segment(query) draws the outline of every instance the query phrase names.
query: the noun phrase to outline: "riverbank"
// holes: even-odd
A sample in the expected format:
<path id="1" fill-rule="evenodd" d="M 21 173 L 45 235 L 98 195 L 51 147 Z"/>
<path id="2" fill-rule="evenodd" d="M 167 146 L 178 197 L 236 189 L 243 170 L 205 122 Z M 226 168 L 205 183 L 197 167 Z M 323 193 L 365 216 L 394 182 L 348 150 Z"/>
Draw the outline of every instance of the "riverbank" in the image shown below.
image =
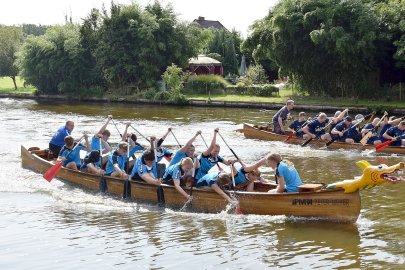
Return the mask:
<path id="1" fill-rule="evenodd" d="M 0 98 L 31 99 L 42 101 L 71 102 L 75 101 L 99 103 L 116 103 L 139 104 L 162 105 L 169 105 L 178 106 L 178 104 L 170 103 L 166 101 L 153 100 L 130 97 L 104 97 L 100 98 L 94 97 L 85 98 L 64 96 L 60 95 L 36 95 L 28 93 L 1 93 Z M 189 98 L 187 105 L 191 106 L 208 107 L 218 107 L 241 108 L 255 108 L 263 110 L 278 110 L 285 104 L 281 102 L 249 101 L 218 100 L 210 98 L 206 99 L 200 98 Z M 339 106 L 315 104 L 301 104 L 296 101 L 295 111 L 312 111 L 317 112 L 321 111 L 328 112 L 333 112 L 337 110 L 341 110 L 343 108 L 349 108 L 350 111 L 356 113 L 365 113 L 376 109 L 372 107 L 356 106 Z M 405 108 L 397 108 L 384 106 L 383 110 L 389 110 L 391 114 L 400 115 L 405 115 Z"/>

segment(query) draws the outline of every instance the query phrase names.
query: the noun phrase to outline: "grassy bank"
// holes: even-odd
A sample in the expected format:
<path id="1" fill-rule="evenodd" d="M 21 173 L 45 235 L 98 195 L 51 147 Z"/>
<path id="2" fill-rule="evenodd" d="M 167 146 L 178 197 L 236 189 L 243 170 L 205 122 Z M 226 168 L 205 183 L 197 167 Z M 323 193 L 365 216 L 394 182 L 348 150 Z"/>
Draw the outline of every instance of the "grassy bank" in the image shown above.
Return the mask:
<path id="1" fill-rule="evenodd" d="M 35 92 L 36 88 L 30 85 L 25 88 L 24 85 L 24 80 L 19 77 L 16 78 L 17 88 L 19 89 L 15 90 L 14 87 L 13 80 L 9 77 L 0 77 L 0 93 L 4 93 L 17 94 L 19 93 L 30 94 Z"/>
<path id="2" fill-rule="evenodd" d="M 391 108 L 401 108 L 405 109 L 405 100 L 399 101 L 400 100 L 388 102 L 386 101 L 364 100 L 357 100 L 334 98 L 335 99 L 328 98 L 328 99 L 298 95 L 296 91 L 292 91 L 291 88 L 280 88 L 280 96 L 267 97 L 263 97 L 243 95 L 234 95 L 214 94 L 209 96 L 200 94 L 197 95 L 193 94 L 186 94 L 188 99 L 197 99 L 206 100 L 210 99 L 216 101 L 242 101 L 259 102 L 284 103 L 289 98 L 293 98 L 299 106 L 305 104 L 312 105 L 326 105 L 342 107 L 348 106 L 353 107 L 357 106 L 362 107 L 366 107 L 378 110 L 388 110 Z M 14 91 L 14 87 L 12 79 L 8 77 L 0 77 L 0 93 L 20 94 L 33 94 L 36 89 L 34 86 L 23 87 L 24 82 L 21 78 L 17 77 L 17 83 L 18 89 Z M 122 98 L 134 98 L 134 96 L 126 97 L 128 96 L 123 96 Z M 116 100 L 121 97 L 114 95 Z"/>

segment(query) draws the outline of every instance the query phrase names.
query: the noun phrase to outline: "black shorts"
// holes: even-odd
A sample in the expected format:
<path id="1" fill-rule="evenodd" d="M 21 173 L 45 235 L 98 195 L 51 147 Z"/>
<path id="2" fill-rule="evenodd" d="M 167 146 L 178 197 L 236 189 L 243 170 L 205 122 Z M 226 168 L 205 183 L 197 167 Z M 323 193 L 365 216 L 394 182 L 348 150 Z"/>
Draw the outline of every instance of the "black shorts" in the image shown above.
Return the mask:
<path id="1" fill-rule="evenodd" d="M 52 152 L 53 156 L 58 157 L 61 149 L 63 148 L 60 146 L 59 146 L 49 143 L 49 150 Z"/>

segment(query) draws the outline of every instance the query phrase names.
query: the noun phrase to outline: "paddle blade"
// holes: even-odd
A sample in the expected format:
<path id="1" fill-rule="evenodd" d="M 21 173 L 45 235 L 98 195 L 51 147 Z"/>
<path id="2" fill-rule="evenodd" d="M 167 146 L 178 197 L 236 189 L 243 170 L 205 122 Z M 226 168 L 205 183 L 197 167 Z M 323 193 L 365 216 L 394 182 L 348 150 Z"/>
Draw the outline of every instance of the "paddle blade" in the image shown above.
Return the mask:
<path id="1" fill-rule="evenodd" d="M 293 136 L 293 134 L 292 134 L 288 135 L 288 137 L 283 141 L 286 142 L 292 138 Z"/>
<path id="2" fill-rule="evenodd" d="M 379 151 L 388 146 L 394 141 L 390 140 L 388 141 L 387 141 L 376 146 L 375 149 L 377 151 Z"/>
<path id="3" fill-rule="evenodd" d="M 44 179 L 45 179 L 49 182 L 51 182 L 53 178 L 57 175 L 60 170 L 62 166 L 62 162 L 60 161 L 58 161 L 47 171 L 43 174 Z"/>
<path id="4" fill-rule="evenodd" d="M 242 212 L 239 204 L 238 204 L 235 209 L 235 214 L 239 215 L 243 215 L 243 212 Z"/>
<path id="5" fill-rule="evenodd" d="M 336 139 L 333 139 L 329 141 L 326 143 L 326 146 L 328 146 L 332 144 L 332 143 L 336 141 Z"/>

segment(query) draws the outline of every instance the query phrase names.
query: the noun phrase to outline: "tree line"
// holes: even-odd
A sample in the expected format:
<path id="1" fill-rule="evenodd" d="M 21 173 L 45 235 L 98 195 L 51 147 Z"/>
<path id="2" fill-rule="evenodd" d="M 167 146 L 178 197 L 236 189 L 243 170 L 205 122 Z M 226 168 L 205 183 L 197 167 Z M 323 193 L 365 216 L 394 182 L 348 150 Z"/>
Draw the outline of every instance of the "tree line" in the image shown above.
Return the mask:
<path id="1" fill-rule="evenodd" d="M 385 93 L 384 86 L 405 82 L 405 0 L 344 0 L 340 1 L 330 0 L 282 0 L 270 11 L 266 17 L 256 22 L 252 27 L 253 32 L 243 44 L 245 50 L 250 50 L 256 62 L 269 60 L 274 62 L 278 68 L 280 76 L 288 76 L 300 87 L 301 91 L 307 92 L 312 95 L 338 97 L 382 97 Z"/>
<path id="2" fill-rule="evenodd" d="M 158 0 L 142 8 L 136 3 L 129 5 L 112 4 L 110 9 L 92 9 L 79 25 L 67 20 L 65 25 L 47 27 L 31 25 L 15 26 L 0 26 L 0 76 L 22 76 L 26 82 L 33 85 L 42 93 L 55 94 L 94 94 L 107 91 L 129 94 L 136 89 L 146 89 L 155 87 L 165 70 L 174 63 L 179 67 L 186 68 L 189 59 L 203 53 L 215 58 L 223 63 L 225 74 L 237 74 L 242 54 L 246 55 L 247 63 L 263 67 L 270 81 L 287 75 L 301 91 L 312 95 L 338 97 L 378 97 L 387 93 L 388 87 L 405 81 L 405 0 L 341 0 L 280 0 L 265 17 L 255 22 L 251 27 L 251 33 L 245 41 L 237 31 L 201 29 L 194 23 L 183 22 L 178 19 L 171 5 L 163 6 Z"/>
<path id="3" fill-rule="evenodd" d="M 12 56 L 7 63 L 0 61 L 9 67 L 13 68 L 15 72 L 0 67 L 0 76 L 16 77 L 17 73 L 23 77 L 26 82 L 35 86 L 41 93 L 52 94 L 89 94 L 102 92 L 108 89 L 120 93 L 154 87 L 168 66 L 174 63 L 182 68 L 187 67 L 189 58 L 196 56 L 200 53 L 217 53 L 224 62 L 224 70 L 228 73 L 236 73 L 238 68 L 238 61 L 242 39 L 236 31 L 229 32 L 225 30 L 201 29 L 194 23 L 188 23 L 179 21 L 171 5 L 163 6 L 160 2 L 156 1 L 142 8 L 136 3 L 125 5 L 112 3 L 111 8 L 92 9 L 79 25 L 68 21 L 63 25 L 48 27 L 42 35 L 31 35 L 38 33 L 42 28 L 35 29 L 31 26 L 19 27 L 0 27 L 0 36 L 8 36 L 12 33 L 19 38 L 4 38 L 13 51 L 6 54 Z"/>

